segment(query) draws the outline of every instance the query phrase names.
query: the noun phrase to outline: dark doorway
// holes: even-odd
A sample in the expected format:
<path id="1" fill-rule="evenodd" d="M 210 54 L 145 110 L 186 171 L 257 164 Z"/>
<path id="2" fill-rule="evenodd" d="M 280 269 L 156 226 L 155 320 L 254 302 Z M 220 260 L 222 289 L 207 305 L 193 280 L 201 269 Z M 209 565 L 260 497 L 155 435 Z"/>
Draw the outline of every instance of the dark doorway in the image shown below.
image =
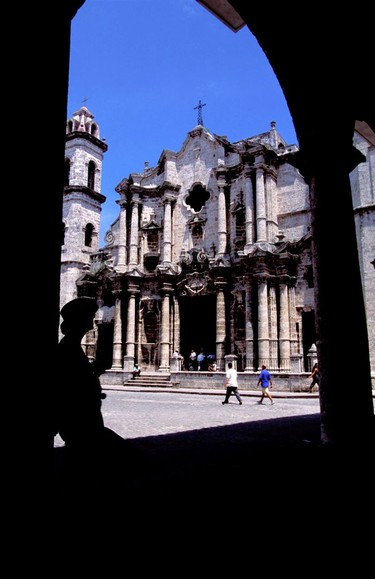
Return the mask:
<path id="1" fill-rule="evenodd" d="M 316 344 L 315 318 L 314 311 L 307 312 L 302 312 L 302 335 L 303 349 L 304 371 L 310 371 L 308 363 L 308 359 L 307 355 L 312 344 Z"/>
<path id="2" fill-rule="evenodd" d="M 188 368 L 188 356 L 193 347 L 198 354 L 202 347 L 206 356 L 210 354 L 216 354 L 216 295 L 207 295 L 209 296 L 189 297 L 184 297 L 180 299 L 180 351 L 184 358 L 185 368 Z"/>

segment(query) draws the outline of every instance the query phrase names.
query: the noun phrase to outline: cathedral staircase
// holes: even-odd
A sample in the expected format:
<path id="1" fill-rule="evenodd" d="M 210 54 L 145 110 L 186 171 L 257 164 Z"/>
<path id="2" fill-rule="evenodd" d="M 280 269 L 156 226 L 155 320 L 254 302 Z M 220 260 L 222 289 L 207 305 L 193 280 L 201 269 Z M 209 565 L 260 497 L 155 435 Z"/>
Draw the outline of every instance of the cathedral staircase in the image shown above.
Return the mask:
<path id="1" fill-rule="evenodd" d="M 150 374 L 142 373 L 134 378 L 129 379 L 122 385 L 132 387 L 171 387 L 170 375 L 168 374 L 148 373 Z"/>

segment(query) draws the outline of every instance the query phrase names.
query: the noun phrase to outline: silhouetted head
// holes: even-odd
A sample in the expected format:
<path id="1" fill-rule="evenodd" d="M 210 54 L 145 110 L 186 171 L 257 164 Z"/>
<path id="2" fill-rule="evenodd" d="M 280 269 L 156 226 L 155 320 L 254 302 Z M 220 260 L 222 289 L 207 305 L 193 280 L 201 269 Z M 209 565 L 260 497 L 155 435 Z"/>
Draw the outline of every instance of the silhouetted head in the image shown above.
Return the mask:
<path id="1" fill-rule="evenodd" d="M 63 319 L 61 326 L 61 330 L 63 334 L 72 333 L 78 333 L 83 335 L 93 327 L 93 320 L 98 307 L 94 298 L 84 297 L 79 297 L 68 302 L 64 305 L 60 312 Z"/>

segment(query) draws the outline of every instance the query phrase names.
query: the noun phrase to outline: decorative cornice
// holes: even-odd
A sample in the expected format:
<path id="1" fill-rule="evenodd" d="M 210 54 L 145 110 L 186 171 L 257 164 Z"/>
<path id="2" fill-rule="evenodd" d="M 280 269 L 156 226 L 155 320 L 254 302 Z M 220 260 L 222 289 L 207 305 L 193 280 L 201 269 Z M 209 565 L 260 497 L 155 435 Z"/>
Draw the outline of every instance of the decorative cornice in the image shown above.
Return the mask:
<path id="1" fill-rule="evenodd" d="M 159 191 L 164 192 L 174 192 L 178 193 L 181 188 L 181 185 L 175 184 L 172 183 L 168 181 L 164 181 L 161 186 L 160 185 Z"/>
<path id="2" fill-rule="evenodd" d="M 102 204 L 106 201 L 106 197 L 100 193 L 93 190 L 86 186 L 74 185 L 69 185 L 64 187 L 64 193 L 63 191 L 64 196 L 76 193 L 86 195 Z"/>
<path id="3" fill-rule="evenodd" d="M 104 152 L 108 151 L 108 146 L 105 142 L 101 140 L 89 133 L 84 131 L 73 131 L 75 132 L 71 132 L 66 135 L 66 142 L 71 141 L 75 139 L 80 139 L 87 140 L 99 148 Z"/>

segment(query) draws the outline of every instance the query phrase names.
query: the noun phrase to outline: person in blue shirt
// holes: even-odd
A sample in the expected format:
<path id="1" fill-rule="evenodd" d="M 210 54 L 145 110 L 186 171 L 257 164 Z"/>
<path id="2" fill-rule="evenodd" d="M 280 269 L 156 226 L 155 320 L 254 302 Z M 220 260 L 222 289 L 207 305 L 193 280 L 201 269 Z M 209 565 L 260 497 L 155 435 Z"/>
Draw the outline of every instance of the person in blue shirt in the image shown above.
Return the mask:
<path id="1" fill-rule="evenodd" d="M 262 392 L 260 400 L 256 403 L 262 404 L 265 397 L 269 398 L 271 405 L 273 405 L 274 401 L 269 391 L 269 388 L 272 388 L 272 377 L 269 371 L 263 363 L 261 372 L 260 372 L 257 385 L 261 386 Z"/>

